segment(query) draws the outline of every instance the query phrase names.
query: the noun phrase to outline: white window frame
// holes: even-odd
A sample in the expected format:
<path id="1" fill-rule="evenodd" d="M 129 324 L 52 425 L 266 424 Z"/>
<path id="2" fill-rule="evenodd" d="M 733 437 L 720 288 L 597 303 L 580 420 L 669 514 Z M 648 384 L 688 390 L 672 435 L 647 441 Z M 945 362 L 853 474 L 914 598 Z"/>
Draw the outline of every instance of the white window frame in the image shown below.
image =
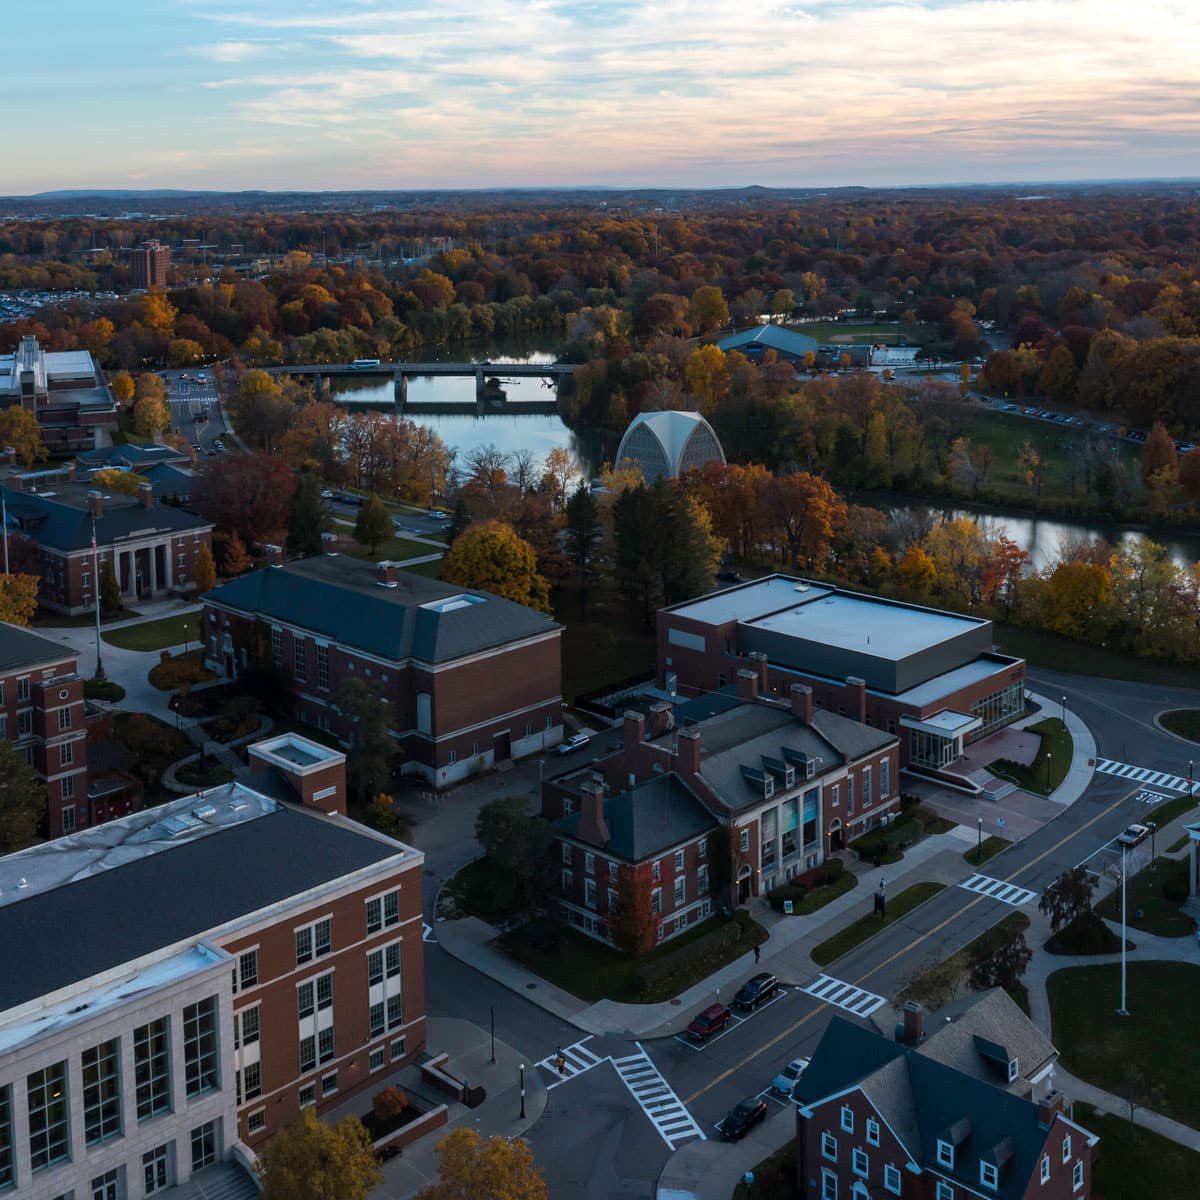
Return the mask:
<path id="1" fill-rule="evenodd" d="M 247 1130 L 249 1134 L 261 1132 L 266 1126 L 266 1121 L 265 1108 L 259 1108 L 247 1114 Z"/>
<path id="2" fill-rule="evenodd" d="M 880 1124 L 873 1118 L 866 1118 L 865 1135 L 867 1143 L 872 1146 L 877 1147 L 880 1145 Z"/>
<path id="3" fill-rule="evenodd" d="M 1072 1179 L 1073 1191 L 1078 1191 L 1083 1188 L 1084 1180 L 1084 1165 L 1082 1160 L 1077 1160 L 1073 1167 Z"/>
<path id="4" fill-rule="evenodd" d="M 852 1149 L 852 1155 L 851 1168 L 854 1173 L 864 1178 L 869 1177 L 869 1157 L 866 1151 L 860 1148 L 856 1147 Z"/>
<path id="5" fill-rule="evenodd" d="M 381 1045 L 372 1049 L 369 1054 L 368 1068 L 372 1073 L 382 1069 L 386 1066 L 387 1055 L 385 1046 Z"/>
<path id="6" fill-rule="evenodd" d="M 832 1162 L 837 1162 L 837 1139 L 831 1132 L 825 1131 L 821 1135 L 821 1151 L 822 1157 Z"/>
<path id="7" fill-rule="evenodd" d="M 750 832 L 748 827 L 743 827 L 740 832 L 740 844 L 741 852 L 745 853 L 749 852 L 750 846 Z"/>
<path id="8" fill-rule="evenodd" d="M 936 1200 L 954 1200 L 954 1189 L 950 1184 L 939 1180 L 936 1186 Z"/>
<path id="9" fill-rule="evenodd" d="M 952 1143 L 939 1139 L 937 1140 L 936 1160 L 939 1165 L 952 1169 L 954 1168 L 955 1149 Z"/>
<path id="10" fill-rule="evenodd" d="M 1066 1134 L 1062 1144 L 1062 1161 L 1064 1164 L 1069 1162 L 1071 1158 L 1071 1138 L 1070 1134 Z"/>
<path id="11" fill-rule="evenodd" d="M 822 1168 L 821 1200 L 838 1200 L 838 1175 L 827 1168 Z"/>
<path id="12" fill-rule="evenodd" d="M 843 1105 L 840 1110 L 840 1127 L 844 1132 L 853 1133 L 855 1128 L 854 1113 L 850 1107 Z"/>
<path id="13" fill-rule="evenodd" d="M 316 1085 L 314 1081 L 310 1081 L 300 1086 L 299 1091 L 299 1107 L 302 1109 L 315 1105 L 316 1101 Z"/>
<path id="14" fill-rule="evenodd" d="M 1041 1159 L 1040 1174 L 1040 1181 L 1043 1185 L 1049 1181 L 1051 1173 L 1051 1160 L 1049 1154 L 1044 1154 Z"/>
<path id="15" fill-rule="evenodd" d="M 885 1164 L 883 1170 L 884 1178 L 883 1185 L 886 1190 L 896 1195 L 900 1195 L 902 1191 L 902 1177 L 899 1168 L 891 1164 Z"/>
<path id="16" fill-rule="evenodd" d="M 685 868 L 685 851 L 680 849 L 675 852 L 675 872 L 683 872 Z"/>
<path id="17" fill-rule="evenodd" d="M 998 1167 L 993 1164 L 981 1161 L 980 1164 L 980 1184 L 994 1190 L 998 1188 Z"/>

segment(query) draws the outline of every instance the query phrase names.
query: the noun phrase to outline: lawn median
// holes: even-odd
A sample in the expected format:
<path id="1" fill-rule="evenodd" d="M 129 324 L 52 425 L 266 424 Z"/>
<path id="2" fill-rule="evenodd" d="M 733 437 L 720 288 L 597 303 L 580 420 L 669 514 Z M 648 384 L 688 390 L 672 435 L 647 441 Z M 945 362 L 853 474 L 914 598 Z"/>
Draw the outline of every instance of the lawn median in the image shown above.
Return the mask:
<path id="1" fill-rule="evenodd" d="M 886 905 L 886 915 L 882 916 L 874 912 L 866 914 L 814 948 L 810 957 L 817 965 L 825 966 L 857 947 L 881 930 L 901 919 L 914 909 L 944 889 L 946 885 L 939 882 L 922 882 L 910 886 L 895 896 L 888 897 Z"/>

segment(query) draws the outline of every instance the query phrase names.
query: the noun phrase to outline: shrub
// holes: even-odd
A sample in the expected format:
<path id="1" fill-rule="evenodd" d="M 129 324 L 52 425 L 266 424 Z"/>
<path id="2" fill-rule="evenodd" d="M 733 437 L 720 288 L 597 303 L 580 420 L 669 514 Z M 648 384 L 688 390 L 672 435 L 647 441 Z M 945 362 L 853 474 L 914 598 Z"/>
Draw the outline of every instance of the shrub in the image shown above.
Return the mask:
<path id="1" fill-rule="evenodd" d="M 372 1102 L 372 1110 L 377 1121 L 381 1124 L 385 1124 L 401 1116 L 408 1105 L 407 1096 L 403 1091 L 395 1087 L 390 1086 L 384 1088 L 374 1095 Z"/>
<path id="2" fill-rule="evenodd" d="M 173 656 L 165 650 L 161 653 L 159 665 L 152 669 L 149 675 L 149 680 L 153 686 L 159 690 L 168 691 L 175 690 L 183 686 L 215 679 L 214 674 L 205 668 L 199 651 L 193 651 L 185 655 Z"/>
<path id="3" fill-rule="evenodd" d="M 1121 949 L 1120 937 L 1112 931 L 1096 912 L 1089 910 L 1079 915 L 1047 940 L 1044 947 L 1049 953 L 1063 955 L 1113 954 Z"/>
<path id="4" fill-rule="evenodd" d="M 1189 898 L 1189 891 L 1186 873 L 1181 875 L 1177 873 L 1167 878 L 1162 885 L 1162 893 L 1167 900 L 1177 904 L 1183 904 Z"/>
<path id="5" fill-rule="evenodd" d="M 719 957 L 726 962 L 725 950 L 744 941 L 744 948 L 748 950 L 760 940 L 761 928 L 752 923 L 748 913 L 738 910 L 733 919 L 719 924 L 702 937 L 698 937 L 676 951 L 648 961 L 641 965 L 635 976 L 635 987 L 640 995 L 664 996 L 674 994 L 676 984 L 690 983 L 696 978 L 696 961 L 709 957 Z"/>

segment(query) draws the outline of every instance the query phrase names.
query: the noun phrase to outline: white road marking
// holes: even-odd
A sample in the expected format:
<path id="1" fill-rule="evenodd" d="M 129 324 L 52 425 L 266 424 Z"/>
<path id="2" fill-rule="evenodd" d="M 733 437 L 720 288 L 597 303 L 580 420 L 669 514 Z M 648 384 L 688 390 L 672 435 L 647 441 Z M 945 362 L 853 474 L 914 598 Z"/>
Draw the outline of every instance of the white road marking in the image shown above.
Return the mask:
<path id="1" fill-rule="evenodd" d="M 1037 893 L 982 874 L 974 874 L 958 885 L 967 890 L 1014 907 L 1021 907 L 1037 898 Z"/>
<path id="2" fill-rule="evenodd" d="M 704 1132 L 659 1072 L 639 1043 L 635 1042 L 639 1053 L 611 1061 L 631 1094 L 670 1149 L 674 1150 L 681 1144 L 693 1139 L 707 1140 Z"/>
<path id="3" fill-rule="evenodd" d="M 1190 784 L 1187 778 L 1119 762 L 1100 758 L 1096 768 L 1097 772 L 1129 780 L 1133 782 L 1148 783 L 1158 787 L 1165 787 L 1183 793 L 1197 794 L 1200 790 L 1200 780 L 1193 780 Z"/>
<path id="4" fill-rule="evenodd" d="M 547 1091 L 598 1065 L 612 1059 L 599 1057 L 584 1044 L 592 1038 L 590 1036 L 560 1051 L 564 1060 L 563 1071 L 559 1071 L 555 1063 L 557 1052 L 540 1061 L 536 1065 L 544 1069 L 556 1081 L 547 1085 Z"/>
<path id="5" fill-rule="evenodd" d="M 814 981 L 800 990 L 824 1002 L 843 1009 L 857 1016 L 865 1018 L 886 1002 L 885 998 L 832 977 L 822 974 Z"/>

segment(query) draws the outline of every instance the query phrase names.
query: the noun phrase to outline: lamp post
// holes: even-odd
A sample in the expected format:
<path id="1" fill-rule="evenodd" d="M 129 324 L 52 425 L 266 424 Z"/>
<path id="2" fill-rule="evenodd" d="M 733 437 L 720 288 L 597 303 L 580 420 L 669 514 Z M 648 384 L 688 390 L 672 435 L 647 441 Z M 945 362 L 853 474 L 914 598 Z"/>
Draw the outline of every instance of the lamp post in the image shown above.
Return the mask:
<path id="1" fill-rule="evenodd" d="M 978 817 L 977 859 L 977 865 L 981 863 L 982 859 L 982 817 Z"/>
<path id="2" fill-rule="evenodd" d="M 525 1067 L 522 1062 L 519 1067 L 520 1077 L 520 1117 L 523 1121 L 526 1117 L 524 1072 Z"/>
<path id="3" fill-rule="evenodd" d="M 97 661 L 95 675 L 95 680 L 105 680 L 105 674 L 101 653 L 100 616 L 100 568 L 96 530 L 96 519 L 94 511 L 91 516 L 93 571 L 92 575 L 93 581 L 95 617 L 95 634 Z"/>
<path id="4" fill-rule="evenodd" d="M 491 1064 L 495 1064 L 496 1060 L 495 1055 L 495 1024 L 494 1007 L 491 1007 L 490 1012 L 491 1038 L 491 1055 L 490 1060 Z"/>
<path id="5" fill-rule="evenodd" d="M 1193 785 L 1192 775 L 1193 777 L 1193 760 L 1188 760 L 1188 787 L 1189 797 L 1192 793 Z"/>
<path id="6" fill-rule="evenodd" d="M 1067 698 L 1064 694 L 1062 697 L 1062 723 L 1066 726 L 1066 706 Z"/>
<path id="7" fill-rule="evenodd" d="M 1048 751 L 1046 757 L 1046 783 L 1045 785 L 1047 794 L 1049 794 L 1050 788 L 1051 759 L 1052 757 L 1051 752 Z"/>
<path id="8" fill-rule="evenodd" d="M 183 625 L 184 636 L 185 640 L 185 656 L 187 655 L 188 649 L 188 627 L 186 621 Z"/>
<path id="9" fill-rule="evenodd" d="M 1121 858 L 1121 1000 L 1120 1007 L 1117 1011 L 1117 1015 L 1129 1016 L 1126 1006 L 1127 995 L 1126 990 L 1126 863 L 1126 846 L 1122 843 Z"/>
<path id="10" fill-rule="evenodd" d="M 1151 831 L 1152 841 L 1152 861 L 1151 866 L 1153 870 L 1156 866 L 1156 837 L 1157 823 L 1153 821 L 1148 821 L 1147 823 Z"/>

